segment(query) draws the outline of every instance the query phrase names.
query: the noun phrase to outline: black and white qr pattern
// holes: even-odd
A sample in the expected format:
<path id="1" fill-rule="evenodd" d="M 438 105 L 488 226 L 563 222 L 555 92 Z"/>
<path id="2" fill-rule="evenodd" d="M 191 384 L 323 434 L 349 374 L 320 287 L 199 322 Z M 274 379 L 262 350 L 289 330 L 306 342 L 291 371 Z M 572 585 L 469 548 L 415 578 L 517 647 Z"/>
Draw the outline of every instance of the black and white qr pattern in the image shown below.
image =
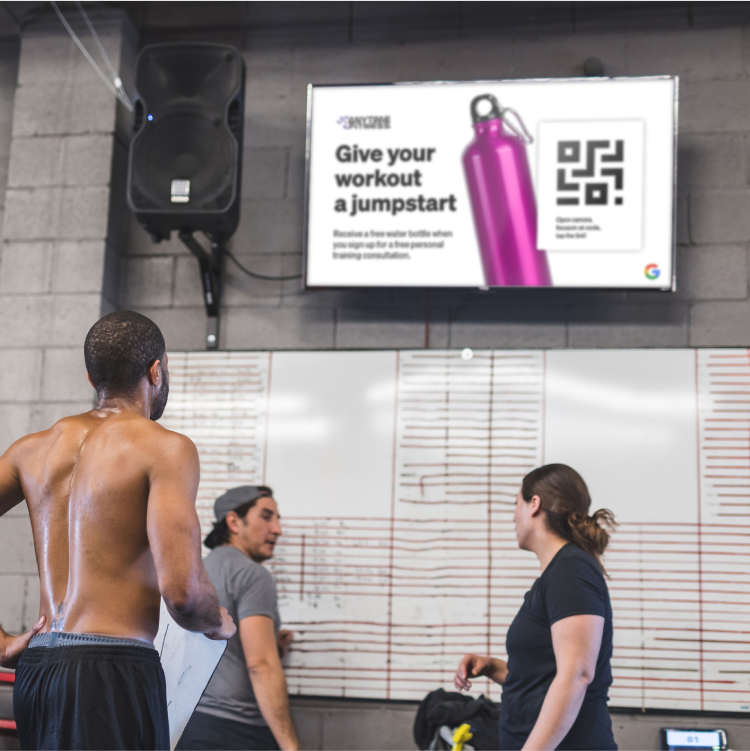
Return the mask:
<path id="1" fill-rule="evenodd" d="M 591 206 L 623 206 L 624 174 L 624 140 L 600 140 L 574 141 L 558 141 L 557 148 L 557 205 L 564 206 L 586 205 Z"/>

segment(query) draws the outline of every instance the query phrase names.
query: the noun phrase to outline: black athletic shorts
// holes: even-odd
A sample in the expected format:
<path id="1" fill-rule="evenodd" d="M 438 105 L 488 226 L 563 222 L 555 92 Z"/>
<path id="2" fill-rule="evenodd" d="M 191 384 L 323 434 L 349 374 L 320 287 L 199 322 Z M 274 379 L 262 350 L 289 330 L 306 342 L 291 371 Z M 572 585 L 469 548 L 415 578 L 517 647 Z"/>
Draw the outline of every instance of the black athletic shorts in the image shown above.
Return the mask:
<path id="1" fill-rule="evenodd" d="M 196 710 L 192 715 L 176 747 L 176 751 L 278 751 L 279 747 L 268 725 L 253 725 L 208 714 Z"/>
<path id="2" fill-rule="evenodd" d="M 131 646 L 82 645 L 78 646 L 35 647 L 26 649 L 21 656 L 16 672 L 13 700 L 15 717 L 22 749 L 78 749 L 82 750 L 143 749 L 170 749 L 165 679 L 158 652 L 151 647 Z"/>

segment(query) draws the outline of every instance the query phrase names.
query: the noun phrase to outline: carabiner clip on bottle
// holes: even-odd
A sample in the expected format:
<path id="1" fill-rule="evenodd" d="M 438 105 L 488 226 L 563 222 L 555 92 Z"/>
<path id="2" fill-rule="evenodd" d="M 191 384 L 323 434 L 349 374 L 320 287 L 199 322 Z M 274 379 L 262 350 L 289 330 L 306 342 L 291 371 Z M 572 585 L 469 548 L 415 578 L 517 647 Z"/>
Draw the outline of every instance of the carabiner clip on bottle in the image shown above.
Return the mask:
<path id="1" fill-rule="evenodd" d="M 471 103 L 471 110 L 472 120 L 474 124 L 495 119 L 502 119 L 505 125 L 513 134 L 526 143 L 530 145 L 534 141 L 533 137 L 529 132 L 519 114 L 512 108 L 502 108 L 494 95 L 490 94 L 483 94 L 474 98 Z M 490 104 L 490 112 L 483 115 L 478 112 L 477 105 L 482 101 L 488 101 Z M 512 115 L 515 120 L 515 124 L 507 119 L 508 114 Z"/>

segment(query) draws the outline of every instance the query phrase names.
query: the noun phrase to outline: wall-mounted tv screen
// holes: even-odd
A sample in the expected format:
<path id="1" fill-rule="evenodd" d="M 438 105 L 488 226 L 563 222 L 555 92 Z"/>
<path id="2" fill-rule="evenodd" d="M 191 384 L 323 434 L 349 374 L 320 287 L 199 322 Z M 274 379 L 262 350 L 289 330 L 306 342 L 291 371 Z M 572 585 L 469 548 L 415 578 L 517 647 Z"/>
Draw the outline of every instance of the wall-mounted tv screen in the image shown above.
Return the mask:
<path id="1" fill-rule="evenodd" d="M 677 77 L 530 80 L 342 86 L 309 86 L 306 205 L 306 286 L 312 287 L 524 287 L 673 289 Z"/>

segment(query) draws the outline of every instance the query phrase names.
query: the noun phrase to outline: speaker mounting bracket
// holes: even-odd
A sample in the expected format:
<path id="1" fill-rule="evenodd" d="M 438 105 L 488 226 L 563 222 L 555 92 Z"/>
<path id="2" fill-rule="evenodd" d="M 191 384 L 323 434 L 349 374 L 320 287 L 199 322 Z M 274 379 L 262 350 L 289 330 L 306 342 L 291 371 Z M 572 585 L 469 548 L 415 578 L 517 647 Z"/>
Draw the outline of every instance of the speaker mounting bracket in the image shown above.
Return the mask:
<path id="1" fill-rule="evenodd" d="M 210 251 L 206 250 L 195 238 L 192 231 L 182 229 L 179 233 L 179 239 L 197 259 L 199 264 L 203 295 L 207 318 L 206 345 L 207 350 L 218 349 L 219 343 L 220 301 L 223 264 L 223 243 L 216 239 L 212 238 Z"/>

